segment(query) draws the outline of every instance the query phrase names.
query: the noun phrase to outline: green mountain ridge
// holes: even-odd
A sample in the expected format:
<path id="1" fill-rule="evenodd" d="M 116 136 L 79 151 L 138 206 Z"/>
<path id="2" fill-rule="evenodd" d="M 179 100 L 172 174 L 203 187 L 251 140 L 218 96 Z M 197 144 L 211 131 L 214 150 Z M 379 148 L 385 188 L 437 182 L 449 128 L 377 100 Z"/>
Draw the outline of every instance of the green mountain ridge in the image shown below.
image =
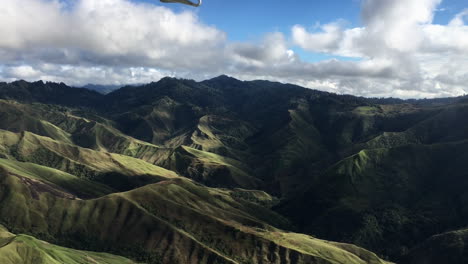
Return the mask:
<path id="1" fill-rule="evenodd" d="M 83 200 L 59 195 L 55 192 L 42 188 L 37 184 L 22 184 L 22 178 L 4 169 L 1 174 L 0 190 L 7 195 L 0 198 L 0 220 L 8 226 L 14 226 L 17 231 L 27 231 L 57 243 L 86 250 L 92 249 L 114 253 L 119 252 L 144 262 L 155 263 L 243 263 L 248 260 L 255 264 L 264 261 L 272 263 L 306 263 L 317 260 L 326 263 L 384 263 L 373 254 L 364 250 L 340 244 L 331 244 L 300 234 L 303 244 L 299 246 L 293 243 L 296 235 L 283 232 L 267 224 L 272 221 L 277 225 L 288 225 L 285 219 L 263 207 L 243 200 L 234 198 L 230 191 L 210 189 L 181 178 L 174 180 L 169 180 L 139 188 L 125 193 L 116 193 L 90 200 Z M 250 246 L 243 243 L 255 243 Z M 365 255 L 366 261 L 360 258 Z"/>
<path id="2" fill-rule="evenodd" d="M 468 147 L 467 106 L 465 97 L 428 100 L 410 100 L 363 98 L 316 91 L 293 85 L 262 81 L 240 81 L 224 75 L 204 82 L 167 78 L 146 85 L 124 87 L 105 95 L 60 84 L 22 81 L 0 84 L 0 165 L 2 172 L 0 195 L 0 223 L 17 233 L 26 233 L 56 244 L 82 250 L 95 250 L 124 256 L 138 261 L 155 263 L 385 263 L 374 254 L 357 246 L 373 250 L 383 259 L 416 261 L 428 247 L 418 246 L 431 236 L 468 226 L 465 190 L 468 183 L 465 171 Z M 358 245 L 328 242 L 313 237 Z"/>
<path id="3" fill-rule="evenodd" d="M 0 262 L 6 264 L 24 263 L 25 264 L 59 264 L 63 263 L 72 264 L 86 264 L 90 263 L 99 264 L 131 264 L 136 262 L 124 258 L 101 253 L 79 251 L 68 249 L 50 244 L 44 241 L 41 241 L 29 236 L 23 235 L 15 235 L 9 232 L 0 225 Z"/>

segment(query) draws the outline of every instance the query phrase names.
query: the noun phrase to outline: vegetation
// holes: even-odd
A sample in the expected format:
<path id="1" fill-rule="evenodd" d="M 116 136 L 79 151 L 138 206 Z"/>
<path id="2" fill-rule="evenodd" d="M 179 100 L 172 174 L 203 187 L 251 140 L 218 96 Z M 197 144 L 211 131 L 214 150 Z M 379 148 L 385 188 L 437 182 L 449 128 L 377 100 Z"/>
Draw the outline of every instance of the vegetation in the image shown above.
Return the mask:
<path id="1" fill-rule="evenodd" d="M 135 262 L 125 258 L 103 253 L 80 251 L 57 246 L 44 241 L 38 240 L 30 236 L 24 235 L 15 235 L 7 231 L 4 227 L 0 226 L 0 262 L 6 264 L 14 264 L 18 263 L 29 264 L 60 264 L 64 263 L 71 264 L 87 264 L 91 263 L 98 264 L 131 264 Z"/>
<path id="2" fill-rule="evenodd" d="M 26 82 L 0 83 L 0 222 L 14 232 L 28 234 L 46 241 L 78 250 L 95 250 L 124 256 L 142 262 L 157 263 L 383 263 L 382 258 L 416 263 L 428 248 L 437 255 L 445 245 L 429 238 L 435 235 L 466 227 L 468 218 L 467 197 L 464 191 L 468 185 L 465 162 L 468 158 L 468 102 L 465 97 L 427 100 L 371 99 L 315 91 L 292 85 L 261 81 L 242 82 L 224 75 L 204 82 L 167 78 L 143 86 L 127 87 L 105 94 L 54 83 Z M 380 257 L 359 247 L 375 251 Z M 329 242 L 314 237 L 346 243 Z"/>

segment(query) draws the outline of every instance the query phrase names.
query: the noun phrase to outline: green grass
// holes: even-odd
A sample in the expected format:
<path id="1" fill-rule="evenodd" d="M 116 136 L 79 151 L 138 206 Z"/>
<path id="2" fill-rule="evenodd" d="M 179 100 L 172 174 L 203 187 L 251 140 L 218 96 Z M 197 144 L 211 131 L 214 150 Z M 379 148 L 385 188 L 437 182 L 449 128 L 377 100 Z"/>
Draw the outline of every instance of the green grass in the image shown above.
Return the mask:
<path id="1" fill-rule="evenodd" d="M 339 263 L 316 254 L 317 251 L 332 250 L 333 246 L 315 243 L 313 237 L 301 236 L 300 245 L 306 240 L 310 247 L 296 248 L 292 242 L 298 239 L 296 235 L 283 232 L 272 226 L 287 226 L 287 221 L 267 208 L 248 201 L 235 199 L 232 195 L 232 191 L 206 187 L 182 178 L 177 178 L 145 186 L 128 192 L 112 194 L 91 200 L 80 200 L 66 199 L 47 192 L 39 192 L 36 198 L 31 191 L 34 187 L 23 183 L 21 179 L 4 171 L 0 177 L 0 221 L 20 233 L 28 233 L 65 246 L 87 250 L 91 249 L 125 256 L 152 263 L 187 263 L 191 257 L 195 257 L 201 263 L 211 263 L 216 260 L 220 263 L 244 263 L 252 258 L 275 263 L 280 263 L 272 255 L 295 254 L 299 257 L 298 263 L 309 263 L 309 260 L 319 258 L 325 263 Z M 333 248 L 347 256 L 340 258 L 354 260 L 350 263 L 362 264 L 357 257 L 338 248 Z M 277 232 L 290 239 L 285 241 L 270 237 L 264 233 Z M 276 246 L 271 249 L 271 242 Z"/>
<path id="2" fill-rule="evenodd" d="M 40 136 L 34 134 L 30 132 L 25 132 L 17 134 L 2 130 L 0 133 L 0 153 L 4 152 L 3 157 L 37 164 L 54 168 L 81 178 L 98 181 L 109 186 L 114 189 L 125 190 L 144 185 L 144 184 L 157 182 L 161 179 L 179 177 L 176 173 L 146 162 L 140 159 L 134 158 L 124 155 L 78 147 L 74 145 L 54 140 L 48 137 Z"/>
<path id="3" fill-rule="evenodd" d="M 5 264 L 64 264 L 62 263 L 71 264 L 129 264 L 136 263 L 128 259 L 110 254 L 75 250 L 54 245 L 27 235 L 15 235 L 8 232 L 5 228 L 0 225 L 0 263 Z"/>
<path id="4" fill-rule="evenodd" d="M 67 143 L 71 143 L 71 135 L 53 124 L 36 116 L 35 113 L 29 110 L 30 106 L 17 103 L 12 101 L 0 100 L 0 128 L 16 132 L 28 131 L 55 139 Z"/>
<path id="5" fill-rule="evenodd" d="M 375 254 L 354 246 L 352 245 L 336 243 L 313 238 L 304 234 L 277 232 L 263 232 L 259 233 L 264 237 L 281 245 L 315 257 L 327 261 L 331 264 L 344 264 L 348 263 L 365 264 L 384 264 L 388 262 L 382 260 Z"/>
<path id="6" fill-rule="evenodd" d="M 50 184 L 53 189 L 58 189 L 59 192 L 63 191 L 68 192 L 73 195 L 77 195 L 79 197 L 99 197 L 114 192 L 114 190 L 104 185 L 84 179 L 79 178 L 73 175 L 54 169 L 36 164 L 3 159 L 0 159 L 0 168 L 19 177 L 23 177 L 34 180 Z"/>
<path id="7" fill-rule="evenodd" d="M 249 168 L 244 165 L 239 161 L 216 154 L 191 148 L 183 145 L 173 156 L 173 163 L 176 163 L 171 167 L 178 170 L 181 175 L 185 175 L 191 178 L 190 172 L 195 172 L 194 179 L 211 186 L 241 187 L 254 189 L 259 185 L 259 180 L 249 174 Z M 188 163 L 189 168 L 177 166 L 177 164 L 181 164 L 185 167 L 184 163 Z M 202 173 L 197 173 L 198 170 Z"/>
<path id="8" fill-rule="evenodd" d="M 382 113 L 383 112 L 381 108 L 380 107 L 372 106 L 360 106 L 362 107 L 358 107 L 353 110 L 353 113 L 360 115 L 370 115 L 370 116 Z"/>
<path id="9" fill-rule="evenodd" d="M 467 213 L 465 189 L 468 185 L 465 168 L 468 155 L 468 141 L 457 142 L 428 145 L 411 145 L 389 148 L 363 150 L 337 163 L 326 171 L 319 182 L 295 202 L 285 206 L 290 207 L 285 213 L 293 216 L 307 232 L 334 240 L 346 241 L 364 247 L 395 259 L 416 245 L 416 241 L 421 241 L 432 235 L 446 231 L 451 227 L 464 228 Z M 388 243 L 394 237 L 398 237 L 398 243 Z"/>
<path id="10" fill-rule="evenodd" d="M 0 178 L 0 220 L 12 227 L 64 245 L 88 249 L 115 250 L 132 257 L 142 256 L 150 261 L 215 263 L 282 262 L 369 262 L 375 260 L 374 255 L 351 245 L 328 243 L 308 236 L 284 232 L 277 228 L 301 231 L 328 239 L 352 242 L 388 256 L 399 256 L 409 248 L 432 234 L 463 226 L 468 216 L 465 173 L 468 108 L 461 98 L 411 101 L 369 99 L 330 94 L 277 83 L 261 82 L 244 82 L 223 77 L 202 83 L 167 78 L 158 82 L 136 88 L 128 87 L 107 96 L 95 95 L 60 85 L 20 82 L 11 85 L 0 84 L 1 97 L 36 102 L 31 104 L 0 100 L 0 138 L 0 164 L 4 173 Z M 272 206 L 291 218 L 298 229 L 293 228 L 290 222 L 271 210 Z M 178 175 L 184 176 L 215 188 L 210 188 L 182 179 Z M 277 200 L 266 192 L 281 197 L 281 205 Z M 68 193 L 84 200 L 67 197 Z"/>

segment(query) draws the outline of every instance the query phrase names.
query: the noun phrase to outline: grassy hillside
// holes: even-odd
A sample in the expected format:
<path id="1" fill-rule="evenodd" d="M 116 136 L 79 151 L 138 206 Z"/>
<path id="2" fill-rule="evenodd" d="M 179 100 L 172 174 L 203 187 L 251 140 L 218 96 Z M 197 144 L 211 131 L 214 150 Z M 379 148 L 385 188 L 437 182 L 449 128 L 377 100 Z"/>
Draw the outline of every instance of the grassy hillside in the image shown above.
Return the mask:
<path id="1" fill-rule="evenodd" d="M 52 192 L 61 197 L 64 197 L 72 199 L 98 197 L 117 191 L 116 190 L 102 184 L 86 179 L 79 178 L 73 175 L 54 169 L 32 163 L 28 163 L 15 161 L 12 160 L 0 159 L 0 169 L 19 178 L 23 184 L 34 186 L 36 187 L 31 190 L 37 198 L 37 192 L 45 191 L 46 192 Z"/>
<path id="2" fill-rule="evenodd" d="M 468 141 L 431 145 L 411 145 L 388 149 L 380 149 L 364 150 L 341 161 L 332 167 L 306 192 L 292 200 L 284 203 L 278 210 L 291 217 L 301 226 L 303 231 L 323 237 L 358 244 L 393 257 L 403 254 L 417 243 L 433 235 L 455 227 L 464 227 L 468 218 L 465 189 L 468 185 L 465 168 L 468 157 Z"/>
<path id="3" fill-rule="evenodd" d="M 81 200 L 62 196 L 53 191 L 41 189 L 36 185 L 22 183 L 22 178 L 3 169 L 1 173 L 0 191 L 3 195 L 0 199 L 0 221 L 14 230 L 23 233 L 29 233 L 56 243 L 79 249 L 105 251 L 119 254 L 151 263 L 244 263 L 248 261 L 255 264 L 266 260 L 270 263 L 309 263 L 314 260 L 323 263 L 383 263 L 375 254 L 358 248 L 348 249 L 346 245 L 340 246 L 301 234 L 301 247 L 295 243 L 297 234 L 287 233 L 276 229 L 271 225 L 288 226 L 287 220 L 266 208 L 239 198 L 234 198 L 230 190 L 211 189 L 180 178 L 150 185 L 124 193 L 118 193 L 91 200 Z"/>
<path id="4" fill-rule="evenodd" d="M 86 264 L 90 263 L 99 264 L 130 264 L 135 262 L 125 258 L 103 253 L 90 252 L 74 250 L 54 245 L 44 241 L 38 240 L 30 236 L 24 235 L 15 235 L 7 231 L 4 227 L 0 226 L 0 262 L 6 264 L 60 264 L 64 263 L 71 264 Z"/>
<path id="5" fill-rule="evenodd" d="M 428 263 L 427 264 L 443 263 L 460 264 L 468 262 L 467 246 L 468 240 L 468 230 L 458 230 L 433 236 L 409 251 L 402 259 L 399 263 L 406 264 Z"/>
<path id="6" fill-rule="evenodd" d="M 153 183 L 166 178 L 178 177 L 176 173 L 151 164 L 142 160 L 123 155 L 88 149 L 54 140 L 50 138 L 36 135 L 29 132 L 23 132 L 18 134 L 2 130 L 0 130 L 0 138 L 4 138 L 0 143 L 4 157 L 20 161 L 30 162 L 60 170 L 80 177 L 97 181 L 120 190 L 128 190 L 149 183 Z"/>
<path id="7" fill-rule="evenodd" d="M 11 229 L 71 248 L 104 251 L 155 263 L 381 263 L 374 254 L 352 245 L 328 242 L 311 237 L 352 243 L 372 250 L 387 258 L 396 260 L 410 252 L 411 248 L 430 236 L 467 226 L 465 162 L 468 158 L 468 127 L 465 122 L 468 112 L 466 97 L 429 100 L 371 99 L 320 92 L 293 85 L 262 81 L 240 81 L 224 75 L 204 82 L 167 78 L 143 86 L 125 87 L 105 95 L 60 84 L 22 81 L 0 85 L 0 165 L 2 169 L 0 200 L 0 220 Z"/>
<path id="8" fill-rule="evenodd" d="M 194 149 L 186 146 L 182 146 L 174 150 L 171 156 L 164 160 L 160 165 L 177 172 L 181 175 L 190 178 L 207 185 L 218 187 L 240 187 L 254 189 L 259 188 L 261 185 L 260 180 L 252 176 L 249 167 L 236 160 L 213 153 Z"/>
<path id="9" fill-rule="evenodd" d="M 46 136 L 58 140 L 65 142 L 71 143 L 71 135 L 58 127 L 47 121 L 43 119 L 38 118 L 32 114 L 27 111 L 29 107 L 19 103 L 11 101 L 0 100 L 0 129 L 8 130 L 13 132 L 17 132 L 30 131 L 35 133 L 39 135 Z"/>

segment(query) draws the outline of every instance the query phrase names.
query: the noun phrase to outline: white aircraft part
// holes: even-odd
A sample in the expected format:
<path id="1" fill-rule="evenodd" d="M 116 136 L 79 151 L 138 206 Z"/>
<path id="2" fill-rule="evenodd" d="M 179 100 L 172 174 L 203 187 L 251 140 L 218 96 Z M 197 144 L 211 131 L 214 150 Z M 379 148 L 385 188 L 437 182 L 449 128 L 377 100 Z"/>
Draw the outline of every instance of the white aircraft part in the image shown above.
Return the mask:
<path id="1" fill-rule="evenodd" d="M 189 5 L 196 7 L 200 6 L 202 4 L 202 0 L 198 0 L 198 3 L 195 3 L 189 0 L 160 0 L 161 2 L 168 3 L 179 3 Z"/>

